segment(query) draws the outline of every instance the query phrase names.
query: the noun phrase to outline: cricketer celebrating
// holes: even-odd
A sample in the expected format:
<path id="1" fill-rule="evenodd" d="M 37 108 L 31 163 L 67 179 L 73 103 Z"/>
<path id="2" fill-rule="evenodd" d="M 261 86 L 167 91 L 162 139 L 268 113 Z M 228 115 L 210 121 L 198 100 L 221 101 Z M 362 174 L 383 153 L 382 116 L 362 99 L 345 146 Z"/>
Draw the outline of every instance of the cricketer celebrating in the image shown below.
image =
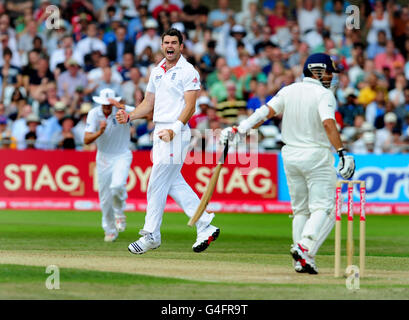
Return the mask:
<path id="1" fill-rule="evenodd" d="M 124 231 L 126 226 L 126 218 L 123 211 L 125 210 L 127 196 L 126 187 L 126 183 L 130 166 L 132 161 L 132 154 L 129 148 L 130 134 L 130 124 L 124 125 L 119 125 L 115 118 L 115 114 L 118 110 L 111 102 L 112 100 L 119 104 L 120 97 L 115 97 L 115 92 L 111 89 L 107 88 L 100 91 L 100 96 L 94 96 L 92 100 L 101 106 L 91 109 L 87 116 L 84 138 L 84 143 L 89 144 L 96 141 L 97 147 L 96 163 L 98 180 L 98 188 L 100 204 L 102 213 L 102 226 L 105 232 L 104 242 L 112 242 L 116 240 L 118 236 L 118 232 Z M 129 106 L 119 105 L 130 113 L 134 108 Z"/>
<path id="2" fill-rule="evenodd" d="M 334 166 L 334 158 L 331 151 L 331 145 L 336 149 L 340 159 L 338 166 L 339 173 L 345 179 L 351 178 L 355 170 L 355 162 L 353 157 L 345 155 L 343 146 L 335 121 L 335 113 L 336 101 L 330 87 L 334 72 L 338 72 L 330 56 L 322 53 L 317 53 L 308 57 L 303 67 L 304 78 L 302 82 L 289 85 L 281 89 L 267 104 L 260 107 L 247 119 L 243 120 L 238 127 L 238 134 L 234 135 L 230 126 L 222 131 L 220 141 L 224 144 L 229 140 L 236 144 L 249 129 L 259 127 L 267 118 L 282 114 L 282 139 L 285 145 L 282 149 L 282 157 L 290 195 L 293 214 L 292 234 L 293 242 L 290 252 L 294 260 L 295 271 L 317 274 L 318 270 L 315 263 L 315 256 L 318 250 L 334 226 L 335 220 L 335 202 L 336 172 Z"/>
<path id="3" fill-rule="evenodd" d="M 181 54 L 183 47 L 183 41 L 182 34 L 176 29 L 172 28 L 163 34 L 161 48 L 165 57 L 151 72 L 144 100 L 129 114 L 121 109 L 116 116 L 118 123 L 126 123 L 127 121 L 143 117 L 153 110 L 153 120 L 155 124 L 152 155 L 153 164 L 147 191 L 147 209 L 144 227 L 140 232 L 141 238 L 127 246 L 130 252 L 136 254 L 143 254 L 149 250 L 158 248 L 161 243 L 160 229 L 167 196 L 170 195 L 181 207 L 189 218 L 193 216 L 200 202 L 199 198 L 186 182 L 181 173 L 181 169 L 187 153 L 191 137 L 190 127 L 186 124 L 194 113 L 197 93 L 200 88 L 200 80 L 198 72 L 193 67 Z M 210 224 L 215 214 L 205 212 L 196 224 L 197 232 L 197 239 L 193 246 L 194 252 L 200 252 L 204 250 L 218 237 L 220 230 Z"/>

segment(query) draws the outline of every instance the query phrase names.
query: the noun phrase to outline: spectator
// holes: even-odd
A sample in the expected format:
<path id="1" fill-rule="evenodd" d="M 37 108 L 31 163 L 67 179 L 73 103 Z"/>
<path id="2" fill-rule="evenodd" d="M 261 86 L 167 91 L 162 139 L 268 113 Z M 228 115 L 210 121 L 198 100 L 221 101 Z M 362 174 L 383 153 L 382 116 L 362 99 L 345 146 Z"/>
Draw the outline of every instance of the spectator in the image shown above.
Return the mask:
<path id="1" fill-rule="evenodd" d="M 181 17 L 188 34 L 195 29 L 199 25 L 205 26 L 207 24 L 207 20 L 209 11 L 209 9 L 206 5 L 202 4 L 200 0 L 190 0 L 188 4 L 186 4 L 183 8 L 182 16 Z"/>
<path id="2" fill-rule="evenodd" d="M 75 144 L 78 150 L 96 150 L 96 145 L 97 144 L 93 143 L 87 145 L 84 145 L 83 140 L 84 142 L 84 137 L 86 124 L 86 120 L 88 112 L 92 109 L 92 104 L 88 102 L 85 102 L 81 104 L 80 109 L 80 115 L 79 120 L 72 130 L 74 136 Z"/>
<path id="3" fill-rule="evenodd" d="M 161 42 L 161 38 L 157 34 L 156 30 L 158 27 L 158 23 L 153 19 L 149 19 L 145 22 L 144 26 L 144 30 L 143 34 L 138 40 L 135 46 L 135 55 L 137 60 L 141 59 L 142 54 L 146 47 L 150 46 L 152 50 L 152 52 L 156 52 L 160 50 Z"/>
<path id="4" fill-rule="evenodd" d="M 252 24 L 255 23 L 258 25 L 265 25 L 266 21 L 265 17 L 262 15 L 258 13 L 258 1 L 254 0 L 249 0 L 248 2 L 247 0 L 248 8 L 237 14 L 236 13 L 235 19 L 236 23 L 240 25 L 244 26 L 245 29 L 247 33 L 250 33 Z"/>
<path id="5" fill-rule="evenodd" d="M 374 101 L 368 104 L 365 111 L 365 118 L 367 122 L 373 125 L 375 125 L 375 120 L 377 116 L 382 115 L 385 113 L 386 103 L 386 99 L 384 91 L 382 88 L 380 88 L 376 90 L 376 95 Z"/>
<path id="6" fill-rule="evenodd" d="M 50 118 L 45 121 L 43 125 L 43 129 L 41 133 L 38 137 L 38 141 L 41 149 L 53 149 L 54 147 L 50 139 L 54 136 L 55 133 L 61 131 L 61 126 L 60 122 L 66 114 L 67 105 L 63 101 L 59 101 L 54 104 L 53 110 L 53 114 Z"/>
<path id="7" fill-rule="evenodd" d="M 67 101 L 71 101 L 71 98 L 74 94 L 77 88 L 87 88 L 88 82 L 87 78 L 78 63 L 78 62 L 71 58 L 66 63 L 67 67 L 67 71 L 63 72 L 59 77 L 57 81 L 57 94 L 60 99 L 66 99 Z"/>
<path id="8" fill-rule="evenodd" d="M 314 1 L 316 0 L 296 0 L 297 17 L 297 21 L 302 35 L 305 36 L 310 32 L 316 30 L 317 26 L 317 22 L 321 17 L 320 0 Z"/>
<path id="9" fill-rule="evenodd" d="M 152 12 L 152 16 L 156 19 L 158 19 L 158 16 L 163 12 L 164 12 L 168 15 L 175 11 L 180 12 L 181 12 L 181 7 L 178 6 L 174 4 L 170 3 L 170 0 L 163 0 L 163 2 L 157 6 L 156 6 Z"/>
<path id="10" fill-rule="evenodd" d="M 375 0 L 374 11 L 371 13 L 366 22 L 366 29 L 369 30 L 366 41 L 370 44 L 377 43 L 377 35 L 380 30 L 384 30 L 386 33 L 387 40 L 391 39 L 391 25 L 393 25 L 393 13 L 388 11 L 384 9 L 383 1 L 379 0 Z"/>
<path id="11" fill-rule="evenodd" d="M 125 101 L 126 105 L 136 105 L 135 96 L 135 92 L 138 88 L 144 92 L 146 88 L 147 84 L 143 82 L 139 69 L 135 67 L 132 67 L 129 72 L 130 76 L 129 80 L 124 82 L 121 86 L 122 96 Z"/>
<path id="12" fill-rule="evenodd" d="M 104 55 L 103 55 L 99 58 L 98 63 L 98 67 L 91 70 L 87 75 L 87 79 L 90 86 L 95 86 L 95 83 L 101 80 L 103 76 L 103 69 L 110 66 L 110 62 L 108 56 Z M 112 67 L 112 81 L 118 84 L 121 84 L 123 79 L 121 75 L 116 69 L 115 67 Z"/>
<path id="13" fill-rule="evenodd" d="M 125 39 L 126 35 L 126 28 L 123 26 L 119 26 L 115 32 L 115 34 L 116 40 L 109 43 L 107 49 L 107 54 L 110 60 L 119 65 L 123 63 L 123 55 L 126 53 L 133 53 L 134 51 L 134 45 L 129 41 Z"/>
<path id="14" fill-rule="evenodd" d="M 363 105 L 365 107 L 370 103 L 376 99 L 379 90 L 378 79 L 377 75 L 374 73 L 370 73 L 367 77 L 366 81 L 366 85 L 360 90 L 358 97 L 358 103 Z"/>
<path id="15" fill-rule="evenodd" d="M 23 82 L 20 69 L 16 67 L 11 64 L 12 58 L 12 51 L 6 47 L 3 51 L 3 57 L 4 63 L 2 67 L 0 67 L 0 75 L 2 79 L 2 94 L 1 101 L 5 100 L 8 104 L 11 98 L 11 95 L 15 88 L 18 88 L 23 85 Z"/>
<path id="16" fill-rule="evenodd" d="M 199 113 L 193 115 L 189 121 L 189 126 L 194 129 L 196 129 L 200 124 L 202 122 L 207 120 L 207 109 L 212 106 L 211 99 L 207 96 L 200 96 L 197 100 L 197 104 L 199 107 Z"/>
<path id="17" fill-rule="evenodd" d="M 27 148 L 36 149 L 39 147 L 36 143 L 37 138 L 41 133 L 42 128 L 40 119 L 36 114 L 32 113 L 26 117 L 26 124 L 27 126 L 23 141 L 19 142 L 18 147 L 20 149 L 25 149 Z"/>
<path id="18" fill-rule="evenodd" d="M 118 95 L 122 96 L 122 90 L 121 85 L 113 81 L 112 76 L 112 71 L 110 67 L 106 67 L 102 69 L 103 73 L 102 80 L 96 81 L 94 90 L 93 95 L 99 95 L 102 89 L 109 88 L 115 91 Z"/>
<path id="19" fill-rule="evenodd" d="M 210 95 L 212 99 L 216 99 L 216 103 L 224 100 L 227 99 L 228 93 L 226 83 L 228 80 L 232 80 L 235 79 L 231 72 L 231 70 L 227 65 L 222 67 L 221 68 L 217 74 L 218 79 L 217 80 L 209 89 Z M 241 92 L 237 92 L 237 95 L 241 97 Z"/>
<path id="20" fill-rule="evenodd" d="M 49 69 L 49 65 L 48 58 L 47 56 L 40 55 L 34 70 L 29 71 L 28 76 L 29 93 L 33 95 L 35 91 L 39 89 L 39 87 L 55 80 L 55 78 L 53 74 Z"/>
<path id="21" fill-rule="evenodd" d="M 397 106 L 394 110 L 395 114 L 397 115 L 398 119 L 401 123 L 404 123 L 406 115 L 408 115 L 409 113 L 409 86 L 408 86 L 403 89 L 404 94 L 404 102 Z M 404 133 L 406 128 L 403 127 L 402 130 Z"/>
<path id="22" fill-rule="evenodd" d="M 208 26 L 212 28 L 215 34 L 219 34 L 219 33 L 222 29 L 222 27 L 229 19 L 233 17 L 234 13 L 229 7 L 229 0 L 218 0 L 218 6 L 217 8 L 210 11 L 208 18 Z"/>
<path id="23" fill-rule="evenodd" d="M 98 50 L 103 54 L 106 54 L 106 49 L 107 51 L 106 45 L 104 42 L 97 37 L 97 27 L 96 23 L 90 23 L 87 27 L 87 36 L 83 39 L 78 42 L 76 47 L 74 51 L 74 55 L 78 54 L 79 57 L 81 57 L 81 61 L 84 61 L 86 56 L 90 54 L 92 52 Z"/>
<path id="24" fill-rule="evenodd" d="M 76 149 L 76 145 L 75 140 L 73 129 L 75 124 L 75 121 L 72 116 L 66 115 L 59 122 L 61 129 L 60 129 L 54 133 L 51 139 L 52 144 L 52 148 L 63 149 Z"/>
<path id="25" fill-rule="evenodd" d="M 16 38 L 10 38 L 9 34 L 6 32 L 0 32 L 0 66 L 4 65 L 3 52 L 5 48 L 9 48 L 10 49 L 12 53 L 12 57 L 11 64 L 19 68 L 22 66 L 22 63 L 20 55 L 18 51 L 17 43 L 15 39 Z M 0 27 L 1 25 L 1 19 L 3 18 L 0 18 Z"/>
<path id="26" fill-rule="evenodd" d="M 218 116 L 226 120 L 230 125 L 237 124 L 240 116 L 246 116 L 246 101 L 236 98 L 236 84 L 230 80 L 226 82 L 227 97 L 219 102 L 218 102 L 216 107 Z"/>
<path id="27" fill-rule="evenodd" d="M 122 65 L 118 66 L 118 69 L 120 73 L 122 78 L 122 82 L 130 80 L 130 71 L 135 65 L 134 55 L 133 51 L 124 54 L 122 60 Z"/>
<path id="28" fill-rule="evenodd" d="M 63 63 L 68 60 L 67 57 L 66 52 L 67 54 L 67 49 L 71 49 L 71 51 L 72 55 L 70 57 L 74 58 L 80 65 L 84 65 L 83 57 L 79 52 L 79 51 L 74 50 L 74 45 L 73 38 L 68 34 L 67 34 L 59 41 L 60 45 L 60 47 L 51 53 L 50 58 L 50 69 L 53 73 L 59 63 L 60 64 Z"/>
<path id="29" fill-rule="evenodd" d="M 357 115 L 365 115 L 365 113 L 364 108 L 356 103 L 357 97 L 354 89 L 350 87 L 346 89 L 344 94 L 346 98 L 346 103 L 338 108 L 338 110 L 340 113 L 342 117 L 343 123 L 345 126 L 354 126 L 354 121 Z"/>
<path id="30" fill-rule="evenodd" d="M 389 90 L 388 99 L 393 103 L 394 107 L 397 107 L 405 102 L 405 98 L 404 91 L 407 85 L 407 81 L 403 73 L 401 73 L 396 75 L 395 86 L 395 88 L 390 91 Z"/>
<path id="31" fill-rule="evenodd" d="M 327 13 L 324 19 L 324 24 L 326 28 L 330 33 L 331 39 L 339 46 L 343 39 L 344 34 L 345 24 L 347 17 L 344 10 L 344 0 L 332 0 L 333 6 L 333 12 Z"/>
<path id="32" fill-rule="evenodd" d="M 394 64 L 397 62 L 402 64 L 403 66 L 405 61 L 403 57 L 395 48 L 395 46 L 393 40 L 388 40 L 386 44 L 385 52 L 383 53 L 378 54 L 375 58 L 375 66 L 378 71 L 382 71 L 384 67 L 388 67 L 391 71 L 391 78 L 395 78 L 396 74 L 395 72 L 395 68 Z"/>
<path id="33" fill-rule="evenodd" d="M 268 16 L 268 25 L 270 26 L 273 36 L 277 32 L 279 28 L 286 27 L 287 25 L 287 18 L 286 7 L 283 1 L 278 1 L 275 7 L 274 12 L 272 15 Z"/>
<path id="34" fill-rule="evenodd" d="M 17 145 L 16 140 L 16 138 L 12 136 L 11 132 L 8 128 L 8 123 L 7 119 L 4 115 L 0 115 L 0 149 L 16 149 Z"/>
<path id="35" fill-rule="evenodd" d="M 248 100 L 247 105 L 247 110 L 249 115 L 264 104 L 266 104 L 272 97 L 272 96 L 268 94 L 267 88 L 267 84 L 264 82 L 258 82 L 257 84 L 256 93 L 253 97 Z"/>
<path id="36" fill-rule="evenodd" d="M 380 54 L 385 52 L 387 40 L 386 36 L 386 32 L 383 30 L 379 30 L 377 36 L 377 42 L 372 43 L 368 45 L 366 52 L 367 52 L 367 58 L 370 59 L 375 59 L 376 56 Z"/>
<path id="37" fill-rule="evenodd" d="M 394 139 L 393 135 L 394 135 L 393 131 L 396 125 L 397 119 L 396 115 L 392 112 L 384 114 L 384 119 L 385 127 L 380 129 L 376 130 L 375 145 L 375 153 L 377 154 L 393 152 L 392 146 Z"/>

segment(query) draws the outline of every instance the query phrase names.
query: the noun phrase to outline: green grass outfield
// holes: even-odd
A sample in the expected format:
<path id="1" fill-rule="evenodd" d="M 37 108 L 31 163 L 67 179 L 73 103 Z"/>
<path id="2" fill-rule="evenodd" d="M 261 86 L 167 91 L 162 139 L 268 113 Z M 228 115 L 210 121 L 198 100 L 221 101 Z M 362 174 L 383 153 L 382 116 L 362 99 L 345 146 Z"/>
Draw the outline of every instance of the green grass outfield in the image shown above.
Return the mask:
<path id="1" fill-rule="evenodd" d="M 160 248 L 142 255 L 131 255 L 127 250 L 128 244 L 138 238 L 137 234 L 144 221 L 144 213 L 128 213 L 128 227 L 115 243 L 103 243 L 100 212 L 60 211 L 18 211 L 2 210 L 0 214 L 0 299 L 260 299 L 409 299 L 409 216 L 367 216 L 367 276 L 360 279 L 360 289 L 355 291 L 346 289 L 346 279 L 333 277 L 334 256 L 333 232 L 320 250 L 317 262 L 320 271 L 319 275 L 296 274 L 293 270 L 289 251 L 291 240 L 291 219 L 286 215 L 234 214 L 217 214 L 213 223 L 221 228 L 220 238 L 201 254 L 193 253 L 191 247 L 195 239 L 195 230 L 186 226 L 187 217 L 179 213 L 165 213 L 162 229 L 162 244 Z M 60 269 L 60 290 L 48 290 L 45 285 L 48 276 L 45 272 L 48 265 L 57 265 Z M 355 219 L 355 263 L 358 263 L 358 219 Z M 346 219 L 344 219 L 343 232 L 343 256 L 345 251 Z"/>

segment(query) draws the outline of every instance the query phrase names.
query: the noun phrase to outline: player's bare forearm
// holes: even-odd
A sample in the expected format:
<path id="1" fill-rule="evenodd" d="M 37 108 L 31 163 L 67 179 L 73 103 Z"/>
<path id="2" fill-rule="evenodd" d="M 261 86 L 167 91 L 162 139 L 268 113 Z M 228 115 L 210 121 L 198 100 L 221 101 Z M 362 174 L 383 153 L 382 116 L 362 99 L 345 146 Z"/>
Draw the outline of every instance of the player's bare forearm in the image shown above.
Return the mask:
<path id="1" fill-rule="evenodd" d="M 132 120 L 142 118 L 149 114 L 152 111 L 154 107 L 154 103 L 155 99 L 154 93 L 148 92 L 147 91 L 144 99 L 130 114 L 129 112 L 130 120 Z"/>
<path id="2" fill-rule="evenodd" d="M 89 144 L 93 143 L 102 133 L 100 129 L 99 131 L 91 133 L 92 132 L 85 132 L 84 137 L 84 144 L 88 145 Z"/>
<path id="3" fill-rule="evenodd" d="M 329 140 L 333 147 L 337 150 L 343 147 L 343 144 L 338 131 L 335 120 L 331 119 L 327 119 L 323 121 L 323 125 Z"/>
<path id="4" fill-rule="evenodd" d="M 178 119 L 179 120 L 185 124 L 188 122 L 193 115 L 195 111 L 196 100 L 198 91 L 192 90 L 184 92 L 184 96 L 186 105 Z"/>

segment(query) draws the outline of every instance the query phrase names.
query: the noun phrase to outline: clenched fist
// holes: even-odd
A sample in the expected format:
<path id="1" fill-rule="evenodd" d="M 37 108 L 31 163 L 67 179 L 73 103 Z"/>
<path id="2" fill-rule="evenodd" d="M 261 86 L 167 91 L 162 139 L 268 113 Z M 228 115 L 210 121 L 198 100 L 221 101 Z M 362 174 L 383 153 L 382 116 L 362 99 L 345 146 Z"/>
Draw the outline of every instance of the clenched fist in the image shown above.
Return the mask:
<path id="1" fill-rule="evenodd" d="M 115 116 L 118 123 L 122 124 L 126 124 L 129 120 L 129 115 L 125 110 L 121 109 L 117 111 L 116 116 Z"/>

